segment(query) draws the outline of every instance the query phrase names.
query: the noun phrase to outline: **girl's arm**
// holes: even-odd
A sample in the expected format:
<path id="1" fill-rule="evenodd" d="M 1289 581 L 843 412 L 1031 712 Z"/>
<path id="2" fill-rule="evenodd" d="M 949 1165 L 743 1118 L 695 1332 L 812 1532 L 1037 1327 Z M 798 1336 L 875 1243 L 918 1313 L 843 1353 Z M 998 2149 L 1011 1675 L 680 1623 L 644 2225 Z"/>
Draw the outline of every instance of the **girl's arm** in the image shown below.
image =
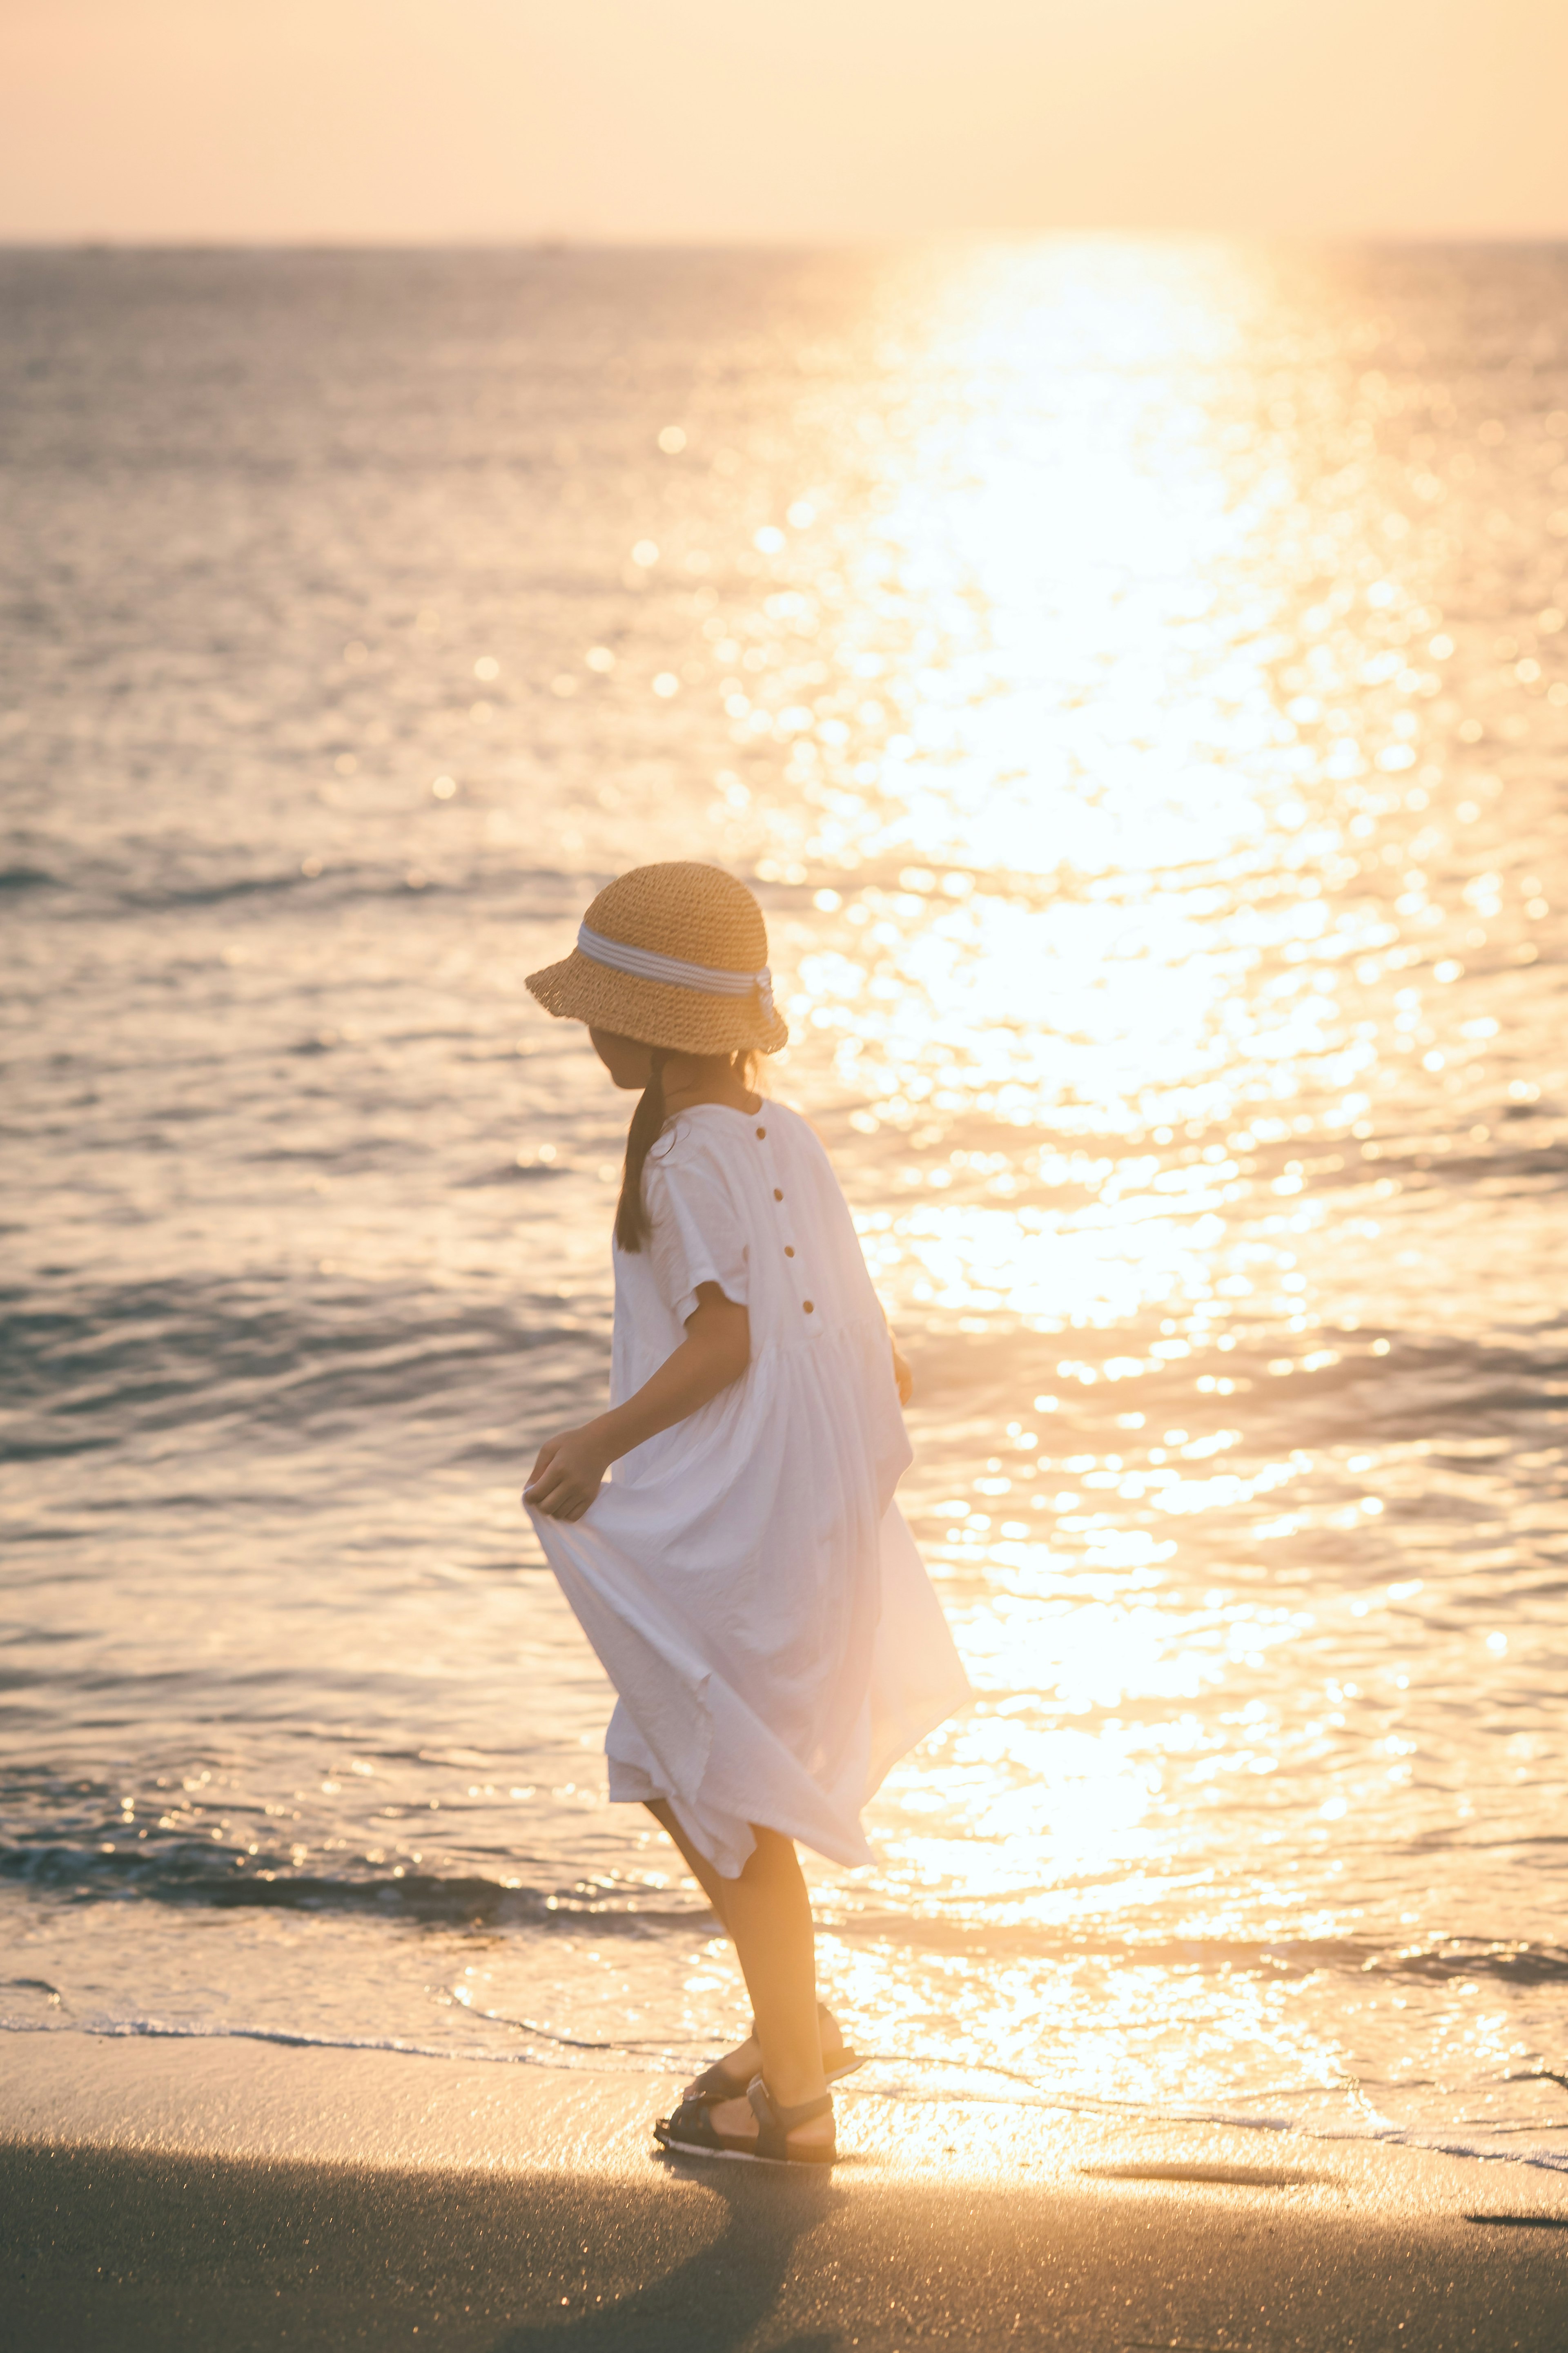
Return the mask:
<path id="1" fill-rule="evenodd" d="M 749 1315 L 745 1307 L 731 1303 L 715 1282 L 698 1285 L 698 1306 L 685 1321 L 686 1338 L 643 1387 L 627 1401 L 583 1426 L 559 1433 L 543 1442 L 523 1494 L 524 1501 L 552 1517 L 578 1520 L 593 1501 L 610 1464 L 643 1441 L 691 1415 L 743 1374 L 750 1361 Z"/>

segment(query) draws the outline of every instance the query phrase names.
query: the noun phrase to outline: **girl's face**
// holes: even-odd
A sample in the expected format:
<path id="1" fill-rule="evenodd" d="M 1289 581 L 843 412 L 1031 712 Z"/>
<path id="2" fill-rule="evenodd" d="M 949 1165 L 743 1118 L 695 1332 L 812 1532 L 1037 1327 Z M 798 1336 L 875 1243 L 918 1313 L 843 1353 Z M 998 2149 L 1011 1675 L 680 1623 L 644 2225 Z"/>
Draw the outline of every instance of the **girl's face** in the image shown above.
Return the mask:
<path id="1" fill-rule="evenodd" d="M 639 1092 L 647 1086 L 651 1074 L 651 1050 L 647 1045 L 615 1033 L 589 1027 L 589 1036 L 595 1050 L 617 1089 Z"/>

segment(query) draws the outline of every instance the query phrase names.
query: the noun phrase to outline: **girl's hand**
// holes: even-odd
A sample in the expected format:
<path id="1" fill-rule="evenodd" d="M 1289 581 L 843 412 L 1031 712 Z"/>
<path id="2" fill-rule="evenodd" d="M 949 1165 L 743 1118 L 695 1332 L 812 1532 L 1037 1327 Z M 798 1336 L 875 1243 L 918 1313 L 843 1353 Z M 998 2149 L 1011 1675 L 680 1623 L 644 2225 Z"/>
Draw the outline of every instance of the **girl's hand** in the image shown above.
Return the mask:
<path id="1" fill-rule="evenodd" d="M 523 1493 L 523 1501 L 551 1516 L 570 1521 L 580 1519 L 595 1498 L 612 1457 L 591 1425 L 556 1434 L 542 1444 Z"/>
<path id="2" fill-rule="evenodd" d="M 900 1405 L 907 1406 L 912 1398 L 914 1386 L 911 1369 L 894 1341 L 891 1345 L 893 1367 Z"/>

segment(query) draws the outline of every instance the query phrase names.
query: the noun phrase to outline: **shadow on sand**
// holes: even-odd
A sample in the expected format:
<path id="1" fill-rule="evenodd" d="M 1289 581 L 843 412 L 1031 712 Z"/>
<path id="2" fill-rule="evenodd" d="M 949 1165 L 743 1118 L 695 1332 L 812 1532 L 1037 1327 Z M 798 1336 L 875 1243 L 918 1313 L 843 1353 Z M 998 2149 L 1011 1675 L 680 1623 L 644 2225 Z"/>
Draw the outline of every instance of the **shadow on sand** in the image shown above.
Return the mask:
<path id="1" fill-rule="evenodd" d="M 829 2179 L 796 2169 L 664 2158 L 662 2161 L 679 2181 L 702 2191 L 724 2211 L 719 2236 L 647 2284 L 581 2314 L 504 2330 L 494 2342 L 495 2353 L 727 2353 L 749 2340 L 776 2306 L 789 2274 L 797 2241 L 833 2215 L 845 2199 Z M 837 2329 L 794 2333 L 769 2345 L 769 2353 L 835 2353 L 844 2341 Z"/>

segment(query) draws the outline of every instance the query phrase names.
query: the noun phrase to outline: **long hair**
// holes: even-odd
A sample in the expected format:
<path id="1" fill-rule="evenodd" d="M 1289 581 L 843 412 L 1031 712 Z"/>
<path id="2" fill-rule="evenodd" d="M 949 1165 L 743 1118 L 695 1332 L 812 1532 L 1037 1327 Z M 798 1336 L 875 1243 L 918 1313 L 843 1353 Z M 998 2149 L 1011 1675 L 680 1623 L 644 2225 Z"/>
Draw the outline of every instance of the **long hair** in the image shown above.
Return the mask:
<path id="1" fill-rule="evenodd" d="M 625 1253 L 639 1252 L 651 1229 L 643 1193 L 643 1171 L 648 1153 L 667 1121 L 662 1069 L 670 1050 L 652 1049 L 650 1077 L 633 1114 L 628 1129 L 622 1185 L 616 1209 L 614 1232 L 616 1244 Z M 744 1047 L 730 1055 L 731 1068 L 748 1090 L 754 1092 L 755 1053 Z"/>
<path id="2" fill-rule="evenodd" d="M 643 1196 L 643 1170 L 649 1149 L 662 1130 L 666 1117 L 663 1081 L 666 1050 L 655 1048 L 651 1052 L 651 1074 L 633 1114 L 628 1130 L 622 1184 L 615 1222 L 615 1238 L 622 1251 L 637 1253 L 651 1231 Z"/>

